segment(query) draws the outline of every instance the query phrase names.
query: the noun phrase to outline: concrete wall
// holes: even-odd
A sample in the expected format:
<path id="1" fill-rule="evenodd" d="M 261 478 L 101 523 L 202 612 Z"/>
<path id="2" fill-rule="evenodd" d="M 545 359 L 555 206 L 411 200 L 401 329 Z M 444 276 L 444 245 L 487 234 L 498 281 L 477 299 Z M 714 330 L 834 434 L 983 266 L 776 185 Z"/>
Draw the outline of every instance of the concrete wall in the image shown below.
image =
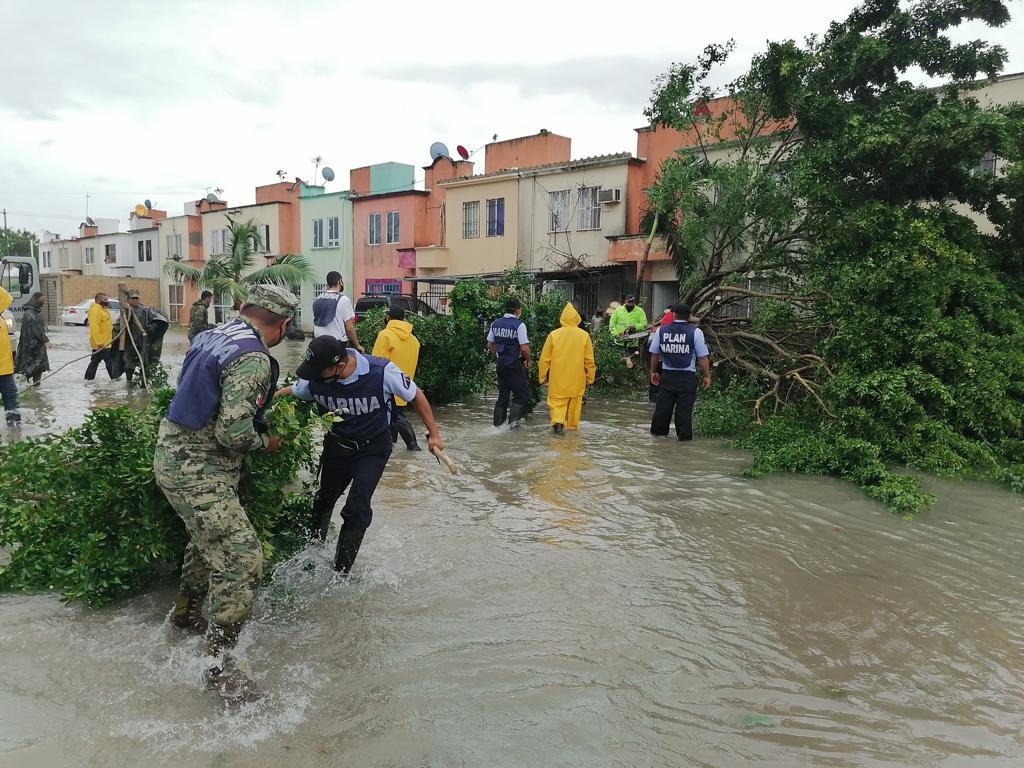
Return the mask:
<path id="1" fill-rule="evenodd" d="M 523 268 L 544 271 L 572 268 L 573 262 L 593 267 L 608 264 L 608 237 L 624 234 L 626 218 L 626 192 L 628 159 L 622 159 L 613 164 L 576 168 L 570 164 L 567 168 L 538 174 L 523 173 L 519 183 L 519 231 L 518 256 Z M 583 187 L 619 188 L 624 202 L 600 205 L 600 229 L 581 229 L 579 199 Z M 569 218 L 567 230 L 551 230 L 552 192 L 569 191 Z"/>
<path id="2" fill-rule="evenodd" d="M 568 161 L 571 156 L 571 139 L 550 132 L 543 128 L 538 134 L 489 143 L 485 148 L 485 174 L 508 169 L 529 167 Z"/>
<path id="3" fill-rule="evenodd" d="M 311 280 L 304 283 L 300 290 L 300 327 L 307 332 L 313 331 L 311 305 L 316 293 L 315 285 L 324 283 L 327 272 L 334 270 L 341 272 L 346 288 L 346 294 L 351 297 L 355 286 L 353 271 L 353 206 L 347 191 L 308 194 L 311 189 L 307 188 L 302 198 L 300 211 L 301 253 L 309 262 L 314 274 Z M 339 243 L 334 246 L 313 247 L 313 220 L 326 219 L 337 217 L 339 221 Z M 325 220 L 324 227 L 325 244 L 327 235 L 327 225 Z"/>
<path id="4" fill-rule="evenodd" d="M 353 279 L 348 292 L 353 301 L 366 293 L 366 280 L 401 280 L 411 276 L 413 270 L 400 266 L 399 251 L 415 247 L 418 233 L 422 231 L 426 213 L 427 193 L 419 191 L 353 199 Z M 399 237 L 396 243 L 387 243 L 387 212 L 397 211 L 399 216 Z M 371 214 L 380 214 L 381 230 L 380 245 L 369 245 L 369 218 Z M 403 283 L 402 292 L 411 292 L 411 283 Z"/>
<path id="5" fill-rule="evenodd" d="M 514 173 L 457 182 L 446 187 L 447 250 L 444 267 L 424 274 L 468 275 L 499 272 L 518 263 L 519 202 L 518 177 Z M 504 236 L 487 237 L 487 199 L 505 198 Z M 479 236 L 475 238 L 463 238 L 464 203 L 473 201 L 479 202 Z"/>

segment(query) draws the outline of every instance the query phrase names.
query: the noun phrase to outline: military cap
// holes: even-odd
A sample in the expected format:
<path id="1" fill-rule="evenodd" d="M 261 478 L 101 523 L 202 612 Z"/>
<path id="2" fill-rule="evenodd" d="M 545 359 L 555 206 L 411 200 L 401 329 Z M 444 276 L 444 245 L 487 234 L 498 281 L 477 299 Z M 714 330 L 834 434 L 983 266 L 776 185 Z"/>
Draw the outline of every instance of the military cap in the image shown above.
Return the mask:
<path id="1" fill-rule="evenodd" d="M 251 287 L 245 304 L 251 306 L 257 306 L 284 317 L 292 317 L 298 308 L 299 300 L 294 294 L 284 288 L 271 284 L 258 284 Z"/>
<path id="2" fill-rule="evenodd" d="M 140 291 L 137 289 L 129 289 L 127 292 L 127 298 L 131 299 L 132 298 L 140 298 Z"/>

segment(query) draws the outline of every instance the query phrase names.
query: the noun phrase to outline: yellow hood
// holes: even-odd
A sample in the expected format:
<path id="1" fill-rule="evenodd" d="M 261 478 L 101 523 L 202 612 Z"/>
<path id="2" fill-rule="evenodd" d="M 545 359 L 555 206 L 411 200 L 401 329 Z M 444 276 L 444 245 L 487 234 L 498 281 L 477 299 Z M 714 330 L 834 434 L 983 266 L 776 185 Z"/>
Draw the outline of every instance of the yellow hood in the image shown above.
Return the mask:
<path id="1" fill-rule="evenodd" d="M 413 327 L 410 322 L 394 319 L 388 320 L 388 322 L 386 327 L 395 333 L 399 340 L 404 341 L 408 339 L 412 335 Z"/>
<path id="2" fill-rule="evenodd" d="M 560 316 L 560 324 L 564 327 L 579 327 L 582 318 L 581 317 L 575 308 L 572 303 L 567 303 Z"/>

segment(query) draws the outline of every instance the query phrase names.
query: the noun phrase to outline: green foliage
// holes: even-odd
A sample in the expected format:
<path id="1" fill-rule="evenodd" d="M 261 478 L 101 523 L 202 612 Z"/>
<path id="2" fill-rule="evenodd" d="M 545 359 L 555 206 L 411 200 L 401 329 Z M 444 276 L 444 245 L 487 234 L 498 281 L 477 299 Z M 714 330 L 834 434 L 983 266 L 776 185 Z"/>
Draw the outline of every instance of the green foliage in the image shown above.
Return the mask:
<path id="1" fill-rule="evenodd" d="M 682 131 L 692 145 L 665 163 L 650 193 L 646 222 L 658 222 L 679 276 L 684 300 L 693 305 L 720 364 L 757 386 L 758 417 L 774 414 L 749 434 L 746 444 L 755 451 L 755 470 L 827 473 L 846 478 L 901 513 L 914 513 L 930 502 L 915 479 L 887 471 L 897 464 L 947 476 L 984 475 L 1020 491 L 1024 424 L 1024 204 L 1024 106 L 987 107 L 971 96 L 979 76 L 992 78 L 1002 69 L 1007 52 L 982 40 L 955 43 L 946 33 L 964 21 L 1004 24 L 1009 14 L 1003 1 L 919 0 L 913 3 L 865 2 L 819 37 L 771 43 L 718 102 L 707 85 L 709 68 L 722 63 L 729 47 L 710 46 L 694 65 L 675 65 L 658 81 L 648 114 L 653 122 Z M 700 402 L 714 423 L 742 425 L 735 398 L 710 396 Z M 946 85 L 929 89 L 907 81 L 907 71 L 922 70 Z M 979 173 L 977 163 L 989 151 L 1004 161 L 998 173 Z M 980 233 L 975 221 L 985 215 L 995 227 L 993 235 Z"/>
<path id="2" fill-rule="evenodd" d="M 644 366 L 637 362 L 633 368 L 628 368 L 624 362 L 625 356 L 623 346 L 612 339 L 606 327 L 602 326 L 592 332 L 595 360 L 597 370 L 594 385 L 595 391 L 606 394 L 627 393 L 638 397 L 641 392 L 646 392 L 647 384 Z"/>
<path id="3" fill-rule="evenodd" d="M 694 413 L 695 432 L 702 437 L 738 437 L 749 433 L 754 424 L 751 414 L 752 404 L 760 394 L 759 390 L 749 379 L 734 377 L 723 385 L 717 385 L 699 394 Z"/>
<path id="4" fill-rule="evenodd" d="M 437 405 L 460 401 L 473 394 L 481 392 L 493 378 L 494 372 L 485 350 L 486 330 L 472 317 L 466 314 L 446 315 L 437 314 L 411 318 L 415 333 L 422 345 L 415 379 L 431 403 Z"/>
<path id="5" fill-rule="evenodd" d="M 1 445 L 0 455 L 0 549 L 8 553 L 9 561 L 0 568 L 0 590 L 59 590 L 66 601 L 79 600 L 96 607 L 135 592 L 180 565 L 186 539 L 184 528 L 154 481 L 152 463 L 158 426 L 174 392 L 165 389 L 154 392 L 152 405 L 140 411 L 124 407 L 92 410 L 82 425 L 58 434 Z M 278 400 L 267 413 L 273 432 L 286 436 L 280 452 L 249 455 L 241 481 L 240 498 L 271 559 L 289 554 L 300 544 L 308 514 L 310 489 L 298 483 L 300 469 L 313 470 L 316 419 L 289 400 Z"/>
<path id="6" fill-rule="evenodd" d="M 0 228 L 0 256 L 21 256 L 28 257 L 34 254 L 34 244 L 38 243 L 38 239 L 35 234 L 26 230 L 8 229 Z"/>

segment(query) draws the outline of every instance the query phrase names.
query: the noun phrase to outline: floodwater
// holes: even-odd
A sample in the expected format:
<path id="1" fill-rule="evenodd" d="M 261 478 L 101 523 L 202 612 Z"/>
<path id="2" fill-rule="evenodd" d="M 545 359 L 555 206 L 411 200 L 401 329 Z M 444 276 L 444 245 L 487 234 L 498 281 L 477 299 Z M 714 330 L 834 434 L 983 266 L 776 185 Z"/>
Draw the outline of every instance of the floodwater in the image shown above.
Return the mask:
<path id="1" fill-rule="evenodd" d="M 550 435 L 542 408 L 515 434 L 490 427 L 488 399 L 437 409 L 442 432 L 463 474 L 451 477 L 426 453 L 395 452 L 375 499 L 376 516 L 349 582 L 338 581 L 329 569 L 329 553 L 312 547 L 276 570 L 240 646 L 268 696 L 256 704 L 229 711 L 202 689 L 200 640 L 182 636 L 167 623 L 173 584 L 100 611 L 64 605 L 50 595 L 0 595 L 0 766 L 356 766 L 363 768 L 478 766 L 1017 766 L 1024 764 L 1024 611 L 1021 604 L 1022 498 L 983 484 L 928 481 L 940 503 L 913 522 L 892 516 L 843 482 L 804 477 L 743 478 L 748 457 L 718 441 L 677 442 L 648 435 L 646 403 L 589 402 L 579 434 Z M 87 407 L 125 401 L 123 384 L 81 385 L 82 360 L 26 397 L 26 434 L 78 422 Z M 54 367 L 84 348 L 84 329 L 54 331 Z M 304 345 L 286 341 L 281 358 L 293 360 Z M 181 341 L 168 344 L 167 359 L 180 361 Z"/>

